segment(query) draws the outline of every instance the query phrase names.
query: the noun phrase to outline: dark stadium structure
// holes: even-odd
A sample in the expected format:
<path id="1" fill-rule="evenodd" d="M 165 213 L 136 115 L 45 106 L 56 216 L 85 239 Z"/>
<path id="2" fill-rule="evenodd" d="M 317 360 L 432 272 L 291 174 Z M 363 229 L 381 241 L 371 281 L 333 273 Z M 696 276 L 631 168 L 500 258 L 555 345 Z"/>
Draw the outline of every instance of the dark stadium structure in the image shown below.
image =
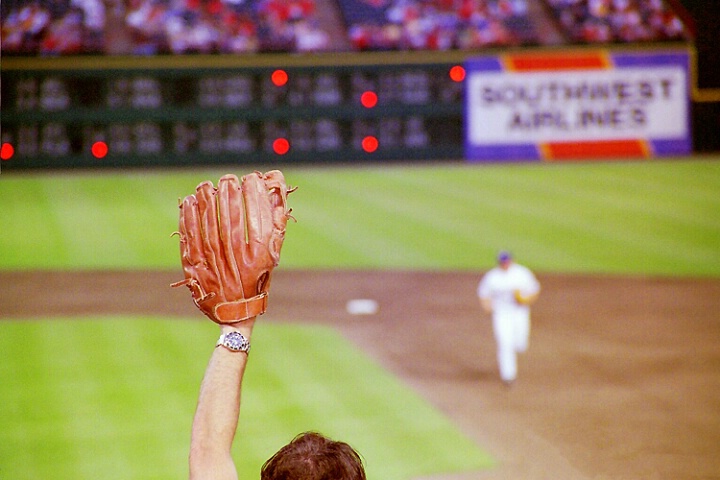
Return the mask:
<path id="1" fill-rule="evenodd" d="M 2 16 L 2 143 L 14 148 L 12 161 L 2 161 L 2 168 L 96 166 L 98 161 L 90 154 L 93 143 L 102 139 L 111 149 L 103 166 L 132 166 L 257 161 L 275 152 L 273 139 L 289 139 L 293 148 L 284 158 L 289 161 L 369 161 L 463 158 L 463 84 L 448 77 L 448 70 L 473 56 L 507 52 L 599 47 L 611 50 L 681 48 L 691 53 L 691 117 L 694 152 L 720 151 L 720 62 L 715 44 L 720 23 L 720 5 L 699 0 L 358 0 L 5 0 L 0 5 Z M 281 87 L 269 79 L 276 68 L 287 69 L 294 81 Z M 365 90 L 373 90 L 380 98 L 376 108 L 366 108 L 357 100 Z M 383 146 L 371 156 L 363 142 L 370 136 Z"/>

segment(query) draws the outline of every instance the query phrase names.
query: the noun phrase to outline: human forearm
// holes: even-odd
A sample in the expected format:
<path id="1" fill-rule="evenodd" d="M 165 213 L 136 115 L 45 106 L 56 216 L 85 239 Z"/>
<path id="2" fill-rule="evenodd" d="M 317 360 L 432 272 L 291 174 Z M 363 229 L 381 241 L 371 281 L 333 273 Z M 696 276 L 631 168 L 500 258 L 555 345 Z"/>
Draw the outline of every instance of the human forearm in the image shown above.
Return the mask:
<path id="1" fill-rule="evenodd" d="M 488 313 L 492 313 L 493 309 L 493 304 L 491 298 L 481 297 L 480 300 L 481 307 L 482 307 L 484 311 Z"/>
<path id="2" fill-rule="evenodd" d="M 237 427 L 240 405 L 241 385 L 248 357 L 244 352 L 233 352 L 223 347 L 217 347 L 212 354 L 201 385 L 197 408 L 193 422 L 190 452 L 190 480 L 211 479 L 215 480 L 236 479 L 237 476 L 230 452 Z M 222 332 L 239 331 L 249 340 L 252 332 L 253 319 L 234 326 L 222 326 Z"/>

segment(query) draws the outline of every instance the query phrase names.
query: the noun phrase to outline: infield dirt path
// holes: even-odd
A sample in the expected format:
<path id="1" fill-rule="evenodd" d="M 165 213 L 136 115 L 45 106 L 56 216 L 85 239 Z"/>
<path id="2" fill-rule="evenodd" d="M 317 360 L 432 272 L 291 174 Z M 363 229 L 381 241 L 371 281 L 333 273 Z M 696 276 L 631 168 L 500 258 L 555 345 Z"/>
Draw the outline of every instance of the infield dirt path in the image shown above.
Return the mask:
<path id="1" fill-rule="evenodd" d="M 459 428 L 500 461 L 497 469 L 454 476 L 442 475 L 431 480 L 540 479 L 720 479 L 720 280 L 603 277 L 538 274 L 544 290 L 534 309 L 530 349 L 520 360 L 519 381 L 509 390 L 497 379 L 495 346 L 488 317 L 482 315 L 474 292 L 480 273 L 424 272 L 305 272 L 278 269 L 274 276 L 269 310 L 262 322 L 289 321 L 331 324 L 453 420 Z M 204 321 L 190 301 L 187 290 L 167 288 L 181 274 L 170 272 L 72 272 L 0 273 L 0 318 L 108 313 L 195 316 Z M 350 315 L 346 310 L 346 301 L 359 298 L 373 299 L 381 306 L 375 315 Z"/>

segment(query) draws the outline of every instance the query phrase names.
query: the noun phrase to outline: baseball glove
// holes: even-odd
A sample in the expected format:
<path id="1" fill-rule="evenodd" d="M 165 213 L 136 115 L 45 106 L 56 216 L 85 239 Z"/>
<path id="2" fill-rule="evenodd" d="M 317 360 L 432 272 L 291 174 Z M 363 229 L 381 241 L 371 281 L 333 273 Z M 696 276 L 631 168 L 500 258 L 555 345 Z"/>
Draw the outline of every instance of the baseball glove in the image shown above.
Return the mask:
<path id="1" fill-rule="evenodd" d="M 517 303 L 521 305 L 529 305 L 533 303 L 536 299 L 538 295 L 536 294 L 525 295 L 521 290 L 514 290 L 514 297 Z"/>
<path id="2" fill-rule="evenodd" d="M 295 189 L 288 189 L 283 174 L 277 169 L 266 173 L 256 172 L 244 176 L 239 180 L 237 176 L 229 174 L 220 178 L 217 189 L 209 180 L 197 185 L 195 194 L 187 196 L 180 204 L 179 229 L 181 261 L 186 279 L 172 284 L 173 287 L 185 285 L 191 292 L 194 303 L 205 315 L 218 324 L 236 323 L 262 314 L 266 311 L 272 270 L 278 265 L 288 219 L 292 218 L 287 207 L 287 196 Z"/>

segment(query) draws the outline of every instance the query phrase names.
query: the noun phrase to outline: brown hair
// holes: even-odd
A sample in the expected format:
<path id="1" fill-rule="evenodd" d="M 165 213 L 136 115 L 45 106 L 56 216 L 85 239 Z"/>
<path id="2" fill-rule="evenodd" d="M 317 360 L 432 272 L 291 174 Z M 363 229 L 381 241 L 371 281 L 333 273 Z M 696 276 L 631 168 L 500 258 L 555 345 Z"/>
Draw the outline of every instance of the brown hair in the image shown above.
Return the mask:
<path id="1" fill-rule="evenodd" d="M 265 462 L 261 470 L 261 480 L 366 480 L 365 472 L 360 455 L 347 443 L 332 440 L 316 432 L 305 432 L 297 436 Z"/>

